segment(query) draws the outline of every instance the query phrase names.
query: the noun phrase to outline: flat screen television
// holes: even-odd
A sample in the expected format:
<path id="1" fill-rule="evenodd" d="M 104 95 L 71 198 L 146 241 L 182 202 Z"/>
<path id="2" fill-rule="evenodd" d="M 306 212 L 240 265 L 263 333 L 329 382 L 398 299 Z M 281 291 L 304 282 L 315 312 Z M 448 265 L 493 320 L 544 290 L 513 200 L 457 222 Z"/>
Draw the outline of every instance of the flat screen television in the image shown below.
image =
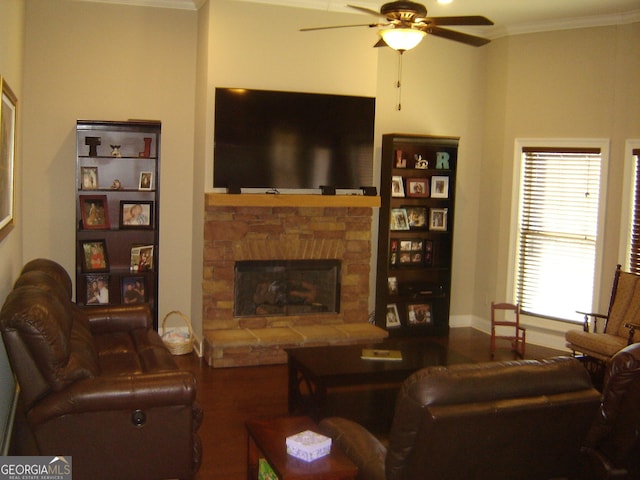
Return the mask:
<path id="1" fill-rule="evenodd" d="M 324 185 L 342 189 L 355 189 L 372 185 L 372 177 L 375 106 L 375 98 L 369 97 L 228 88 L 215 88 L 214 160 L 214 188 L 316 189 Z"/>

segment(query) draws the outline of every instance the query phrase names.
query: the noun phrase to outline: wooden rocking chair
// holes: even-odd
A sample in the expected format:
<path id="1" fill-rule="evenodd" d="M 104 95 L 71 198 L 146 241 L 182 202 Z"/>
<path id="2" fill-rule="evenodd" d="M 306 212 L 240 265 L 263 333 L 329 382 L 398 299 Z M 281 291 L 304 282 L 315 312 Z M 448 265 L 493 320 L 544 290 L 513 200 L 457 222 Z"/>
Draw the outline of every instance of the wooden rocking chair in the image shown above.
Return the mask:
<path id="1" fill-rule="evenodd" d="M 491 302 L 491 342 L 490 349 L 492 358 L 496 348 L 496 340 L 507 340 L 511 342 L 511 350 L 524 359 L 526 344 L 526 329 L 520 325 L 519 317 L 520 309 L 518 304 L 504 303 L 497 303 Z M 496 314 L 496 310 L 502 310 L 512 318 L 497 319 Z M 503 329 L 511 328 L 515 331 L 508 335 L 498 335 L 498 329 Z"/>
<path id="2" fill-rule="evenodd" d="M 618 352 L 630 344 L 640 342 L 640 332 L 636 333 L 636 329 L 640 327 L 640 275 L 621 271 L 621 266 L 617 265 L 614 277 L 608 313 L 606 315 L 595 313 L 577 312 L 584 315 L 584 324 L 582 330 L 570 330 L 565 334 L 566 346 L 572 350 L 575 356 L 577 351 L 585 356 L 605 364 Z M 604 326 L 597 324 L 600 319 L 604 320 Z"/>

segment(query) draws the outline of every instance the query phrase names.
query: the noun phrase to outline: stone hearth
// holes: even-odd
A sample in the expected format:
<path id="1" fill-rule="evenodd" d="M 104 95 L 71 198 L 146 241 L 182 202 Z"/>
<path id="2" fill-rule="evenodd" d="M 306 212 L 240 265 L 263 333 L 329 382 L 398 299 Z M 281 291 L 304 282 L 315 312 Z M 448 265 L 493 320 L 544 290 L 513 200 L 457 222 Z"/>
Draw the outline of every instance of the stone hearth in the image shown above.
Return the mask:
<path id="1" fill-rule="evenodd" d="M 302 195 L 242 195 L 208 194 L 206 199 L 204 251 L 203 306 L 204 353 L 209 365 L 219 367 L 281 363 L 287 362 L 284 348 L 300 345 L 314 345 L 362 343 L 385 338 L 386 332 L 368 323 L 369 282 L 373 209 L 379 206 L 379 197 Z M 339 313 L 315 313 L 302 315 L 247 317 L 234 317 L 234 267 L 236 261 L 254 260 L 317 260 L 336 259 L 341 261 L 342 268 L 340 307 Z"/>

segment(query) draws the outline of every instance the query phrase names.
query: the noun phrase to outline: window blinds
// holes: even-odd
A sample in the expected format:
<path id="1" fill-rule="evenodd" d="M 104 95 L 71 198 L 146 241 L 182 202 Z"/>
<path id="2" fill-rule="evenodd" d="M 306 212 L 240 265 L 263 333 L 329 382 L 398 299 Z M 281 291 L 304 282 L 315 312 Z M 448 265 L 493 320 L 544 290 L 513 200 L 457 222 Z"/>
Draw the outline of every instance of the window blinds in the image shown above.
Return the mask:
<path id="1" fill-rule="evenodd" d="M 629 271 L 633 273 L 640 274 L 640 187 L 640 149 L 633 149 L 632 154 L 635 158 L 635 175 L 634 194 L 633 215 L 631 227 L 631 233 L 630 262 Z"/>
<path id="2" fill-rule="evenodd" d="M 599 149 L 522 148 L 523 168 L 520 213 L 518 269 L 516 293 L 523 312 L 533 315 L 581 322 L 580 316 L 574 312 L 578 309 L 591 309 L 592 304 L 596 249 L 599 196 L 601 153 Z"/>

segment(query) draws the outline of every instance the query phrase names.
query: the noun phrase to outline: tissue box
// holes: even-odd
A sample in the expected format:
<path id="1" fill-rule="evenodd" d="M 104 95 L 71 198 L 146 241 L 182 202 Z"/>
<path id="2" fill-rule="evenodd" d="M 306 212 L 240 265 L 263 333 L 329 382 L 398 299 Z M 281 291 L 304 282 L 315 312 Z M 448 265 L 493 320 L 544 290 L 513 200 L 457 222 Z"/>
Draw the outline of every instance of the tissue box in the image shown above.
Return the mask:
<path id="1" fill-rule="evenodd" d="M 322 435 L 308 430 L 286 438 L 287 453 L 306 462 L 310 462 L 325 456 L 329 454 L 331 449 L 331 438 Z"/>

